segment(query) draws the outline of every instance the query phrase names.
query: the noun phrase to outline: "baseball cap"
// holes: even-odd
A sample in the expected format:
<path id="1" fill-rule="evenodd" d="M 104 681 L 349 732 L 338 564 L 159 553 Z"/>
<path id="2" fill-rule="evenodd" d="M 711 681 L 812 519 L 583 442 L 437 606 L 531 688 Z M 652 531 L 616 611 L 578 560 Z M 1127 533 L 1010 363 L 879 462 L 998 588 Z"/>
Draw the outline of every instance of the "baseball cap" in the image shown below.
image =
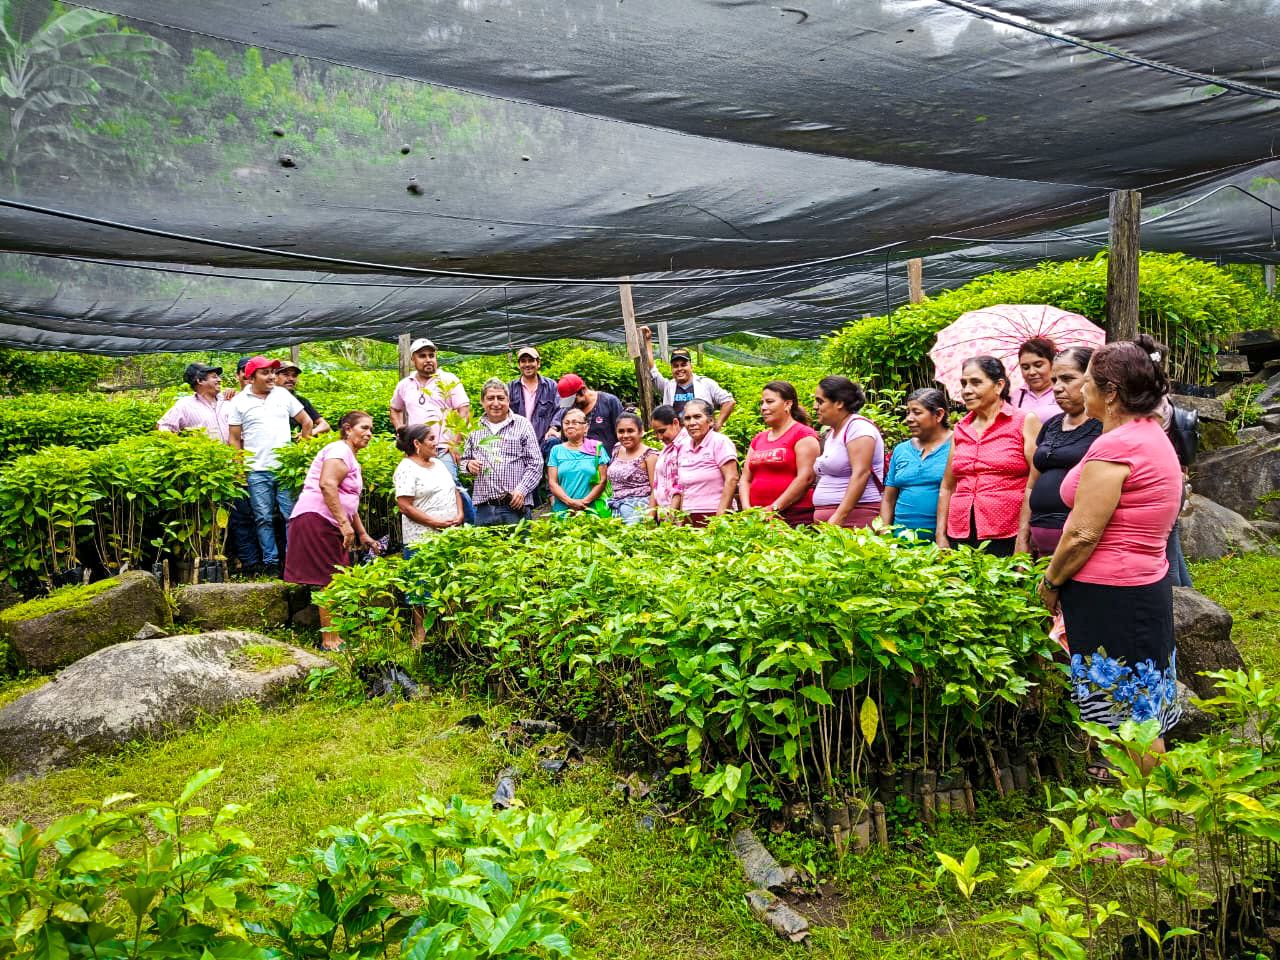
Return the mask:
<path id="1" fill-rule="evenodd" d="M 563 410 L 573 406 L 578 392 L 585 388 L 585 383 L 581 377 L 575 373 L 567 373 L 560 378 L 557 384 L 557 390 L 560 397 L 560 406 Z"/>
<path id="2" fill-rule="evenodd" d="M 673 362 L 678 360 L 682 360 L 686 362 L 692 363 L 692 357 L 689 351 L 683 348 L 680 348 L 672 351 L 670 359 Z"/>
<path id="3" fill-rule="evenodd" d="M 223 371 L 221 367 L 214 367 L 199 363 L 191 363 L 185 369 L 183 375 L 183 380 L 190 386 L 194 388 L 196 382 L 202 380 L 210 373 L 217 373 L 220 377 Z"/>
<path id="4" fill-rule="evenodd" d="M 277 369 L 280 372 L 292 369 L 301 373 L 302 369 L 300 365 L 290 360 L 290 361 L 281 362 Z"/>
<path id="5" fill-rule="evenodd" d="M 412 341 L 409 347 L 409 351 L 410 355 L 414 354 L 423 349 L 437 350 L 436 346 L 431 340 L 421 337 Z"/>
<path id="6" fill-rule="evenodd" d="M 532 346 L 525 346 L 518 349 L 516 353 L 517 360 L 527 355 L 540 360 L 540 353 Z"/>
<path id="7" fill-rule="evenodd" d="M 249 360 L 245 367 L 244 373 L 246 377 L 251 378 L 258 370 L 265 369 L 279 369 L 281 361 L 268 358 L 264 356 L 255 356 Z"/>
<path id="8" fill-rule="evenodd" d="M 253 357 L 245 356 L 238 359 L 236 370 L 237 368 L 237 374 L 243 375 L 245 369 L 252 358 Z"/>

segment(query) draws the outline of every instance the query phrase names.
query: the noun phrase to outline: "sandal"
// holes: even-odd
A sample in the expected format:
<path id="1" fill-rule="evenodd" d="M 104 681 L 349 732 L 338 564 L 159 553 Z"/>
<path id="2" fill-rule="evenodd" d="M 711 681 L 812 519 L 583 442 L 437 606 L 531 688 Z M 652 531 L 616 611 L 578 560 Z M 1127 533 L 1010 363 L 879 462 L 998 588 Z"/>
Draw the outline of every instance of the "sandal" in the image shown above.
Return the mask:
<path id="1" fill-rule="evenodd" d="M 1114 768 L 1104 760 L 1096 760 L 1086 765 L 1086 775 L 1099 784 L 1113 786 L 1119 784 L 1119 779 Z"/>
<path id="2" fill-rule="evenodd" d="M 1145 860 L 1153 866 L 1162 867 L 1168 862 L 1162 855 L 1152 853 L 1138 845 L 1128 844 L 1112 841 L 1104 841 L 1093 845 L 1092 849 L 1115 853 L 1114 857 L 1108 858 L 1122 864 L 1134 860 Z"/>

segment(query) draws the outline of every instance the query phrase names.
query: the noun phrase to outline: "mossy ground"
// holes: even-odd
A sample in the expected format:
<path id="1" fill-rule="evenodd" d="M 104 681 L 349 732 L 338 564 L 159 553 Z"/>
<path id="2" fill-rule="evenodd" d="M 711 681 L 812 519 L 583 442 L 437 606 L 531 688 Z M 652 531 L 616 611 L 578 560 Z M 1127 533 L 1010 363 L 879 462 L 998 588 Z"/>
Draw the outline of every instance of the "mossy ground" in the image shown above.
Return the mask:
<path id="1" fill-rule="evenodd" d="M 904 959 L 985 957 L 991 932 L 960 924 L 953 935 L 937 916 L 937 896 L 923 879 L 934 872 L 934 849 L 960 856 L 972 843 L 981 847 L 984 864 L 1003 858 L 1001 842 L 1039 825 L 1033 803 L 984 799 L 976 822 L 947 822 L 933 835 L 906 823 L 889 851 L 835 862 L 826 846 L 806 837 L 771 837 L 767 842 L 782 861 L 814 864 L 847 898 L 834 912 L 840 926 L 819 928 L 812 949 L 782 945 L 752 917 L 743 900 L 746 885 L 723 837 L 701 820 L 656 818 L 656 830 L 643 829 L 639 819 L 651 808 L 627 802 L 612 788 L 618 774 L 603 757 L 592 757 L 557 782 L 541 774 L 522 781 L 517 794 L 525 804 L 560 809 L 583 807 L 606 828 L 587 851 L 596 868 L 584 881 L 583 909 L 591 924 L 574 938 L 581 955 L 602 958 L 723 958 L 772 955 Z M 165 742 L 139 745 L 122 754 L 21 783 L 0 785 L 0 824 L 21 817 L 41 825 L 75 808 L 78 802 L 128 790 L 148 799 L 174 796 L 193 770 L 222 765 L 225 773 L 204 796 L 208 803 L 237 802 L 251 805 L 244 824 L 276 877 L 288 875 L 286 861 L 327 824 L 349 822 L 365 812 L 391 810 L 419 794 L 489 796 L 496 771 L 507 764 L 535 768 L 534 756 L 510 754 L 489 736 L 512 718 L 504 707 L 434 693 L 418 703 L 346 705 L 326 698 L 303 700 L 274 713 L 247 709 Z M 1280 653 L 1274 649 L 1280 623 L 1280 558 L 1248 557 L 1194 565 L 1197 586 L 1236 615 L 1236 639 L 1248 663 L 1280 676 Z M 976 916 L 992 904 L 965 905 L 948 899 L 951 917 Z M 479 712 L 486 726 L 474 731 L 455 727 L 458 718 Z M 27 680 L 0 685 L 0 703 L 21 687 L 40 682 Z"/>

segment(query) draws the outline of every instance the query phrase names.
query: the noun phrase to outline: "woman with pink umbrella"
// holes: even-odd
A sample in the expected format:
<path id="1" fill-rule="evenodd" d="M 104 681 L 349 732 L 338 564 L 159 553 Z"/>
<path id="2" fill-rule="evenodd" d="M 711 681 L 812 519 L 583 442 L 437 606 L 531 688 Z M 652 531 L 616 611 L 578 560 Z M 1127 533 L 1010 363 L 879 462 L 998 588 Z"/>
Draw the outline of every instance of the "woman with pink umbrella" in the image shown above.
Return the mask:
<path id="1" fill-rule="evenodd" d="M 1043 424 L 1064 412 L 1057 402 L 1052 380 L 1052 366 L 1059 349 L 1053 340 L 1043 336 L 1035 336 L 1019 345 L 1017 360 L 1024 384 L 1013 393 L 1013 404 L 1016 408 L 1035 414 Z"/>
<path id="2" fill-rule="evenodd" d="M 968 358 L 961 366 L 960 394 L 969 413 L 955 425 L 950 455 L 939 492 L 936 541 L 942 549 L 963 545 L 977 547 L 985 543 L 987 551 L 1000 557 L 1028 551 L 1027 528 L 1027 489 L 1040 422 L 1035 415 L 1019 410 L 1010 404 L 1010 379 L 1002 363 L 994 357 L 985 355 Z"/>

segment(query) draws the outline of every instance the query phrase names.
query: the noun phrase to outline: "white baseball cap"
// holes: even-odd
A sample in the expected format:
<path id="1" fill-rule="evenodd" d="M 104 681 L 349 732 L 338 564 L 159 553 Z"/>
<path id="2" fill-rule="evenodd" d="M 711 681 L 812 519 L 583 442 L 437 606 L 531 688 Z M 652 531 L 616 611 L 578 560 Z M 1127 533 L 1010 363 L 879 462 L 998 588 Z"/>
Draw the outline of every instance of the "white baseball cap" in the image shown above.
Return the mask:
<path id="1" fill-rule="evenodd" d="M 421 350 L 426 349 L 437 350 L 436 345 L 429 339 L 420 337 L 411 342 L 409 349 L 409 354 L 414 354 Z"/>

